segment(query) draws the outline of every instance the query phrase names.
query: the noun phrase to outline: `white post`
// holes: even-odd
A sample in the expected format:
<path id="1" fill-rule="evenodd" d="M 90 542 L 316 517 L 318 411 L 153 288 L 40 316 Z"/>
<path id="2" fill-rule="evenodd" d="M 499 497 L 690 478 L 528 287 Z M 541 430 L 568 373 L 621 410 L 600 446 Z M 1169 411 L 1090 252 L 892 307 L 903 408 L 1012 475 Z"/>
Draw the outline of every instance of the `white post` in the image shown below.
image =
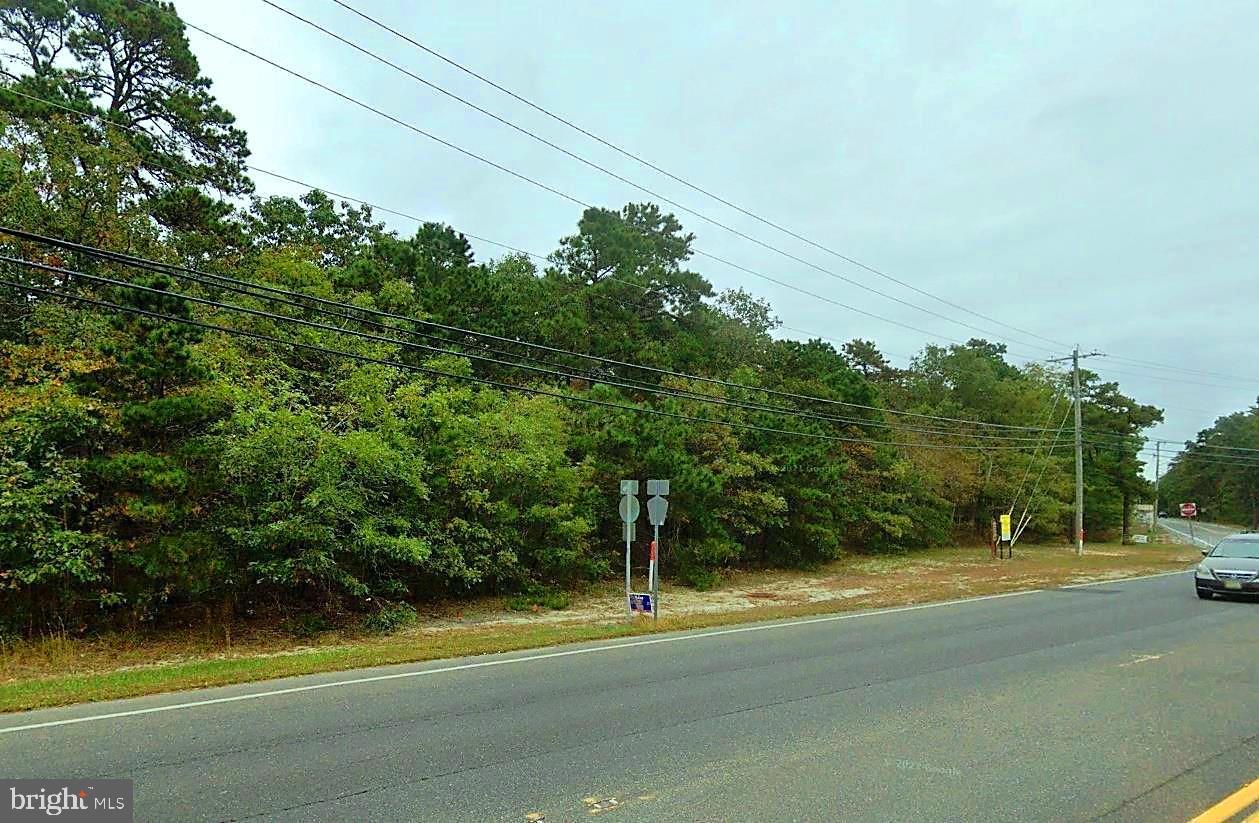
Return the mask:
<path id="1" fill-rule="evenodd" d="M 627 611 L 627 617 L 632 620 L 634 615 L 630 604 L 631 584 L 631 531 L 633 528 L 633 523 L 623 523 L 625 543 L 625 600 Z"/>
<path id="2" fill-rule="evenodd" d="M 658 619 L 659 585 L 658 565 L 659 543 L 659 524 L 653 526 L 653 538 L 651 560 L 651 586 L 650 590 L 652 595 L 652 613 L 653 619 Z"/>

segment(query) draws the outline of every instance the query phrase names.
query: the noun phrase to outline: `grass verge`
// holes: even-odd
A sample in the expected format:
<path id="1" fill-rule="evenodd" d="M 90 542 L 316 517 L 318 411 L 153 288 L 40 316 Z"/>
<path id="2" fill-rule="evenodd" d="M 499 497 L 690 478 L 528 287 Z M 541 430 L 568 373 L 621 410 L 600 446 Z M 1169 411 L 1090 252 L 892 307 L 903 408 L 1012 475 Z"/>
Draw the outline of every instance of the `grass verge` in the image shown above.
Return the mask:
<path id="1" fill-rule="evenodd" d="M 941 549 L 901 556 L 845 559 L 811 572 L 757 572 L 731 576 L 733 582 L 759 585 L 808 574 L 824 584 L 861 582 L 869 594 L 849 599 L 770 604 L 736 610 L 669 615 L 669 590 L 662 598 L 666 614 L 659 621 L 496 623 L 431 631 L 421 625 L 398 635 L 375 637 L 360 633 L 324 632 L 313 641 L 299 641 L 290 636 L 268 635 L 229 649 L 213 646 L 203 636 L 126 638 L 108 636 L 86 640 L 59 638 L 38 643 L 23 643 L 0 653 L 0 713 L 356 668 L 486 654 L 687 629 L 922 603 L 1184 569 L 1197 552 L 1185 546 L 1153 544 L 1144 546 L 1092 545 L 1084 558 L 1063 547 L 1020 547 L 1013 561 L 990 561 L 986 549 Z"/>

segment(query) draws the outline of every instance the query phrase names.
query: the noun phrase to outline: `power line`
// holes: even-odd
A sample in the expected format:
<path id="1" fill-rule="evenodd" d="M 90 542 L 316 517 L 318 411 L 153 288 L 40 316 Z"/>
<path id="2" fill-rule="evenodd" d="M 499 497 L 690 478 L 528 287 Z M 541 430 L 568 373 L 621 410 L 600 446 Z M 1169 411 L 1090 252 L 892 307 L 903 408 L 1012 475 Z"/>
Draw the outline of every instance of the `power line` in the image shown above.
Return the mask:
<path id="1" fill-rule="evenodd" d="M 334 88 L 308 77 L 294 69 L 288 68 L 242 46 L 233 43 L 228 40 L 190 23 L 184 23 L 191 28 L 230 47 L 259 60 L 290 75 L 308 83 L 346 101 L 354 104 L 389 121 L 428 138 L 471 158 L 482 162 L 519 179 L 558 196 L 584 208 L 595 208 L 572 195 L 567 194 L 527 175 L 522 174 L 487 158 L 445 140 L 421 128 L 381 110 L 347 94 L 338 91 Z M 819 300 L 866 317 L 911 331 L 925 335 L 954 344 L 964 346 L 967 342 L 945 335 L 940 335 L 906 323 L 891 319 L 849 304 L 842 302 L 805 288 L 798 287 L 793 284 L 757 271 L 751 268 L 745 267 L 699 249 L 691 249 L 691 253 L 710 259 L 741 272 L 746 273 L 772 283 L 802 294 L 815 300 Z M 277 174 L 271 176 L 284 177 Z M 143 4 L 147 0 L 140 0 Z M 118 122 L 112 124 L 117 126 Z"/>
<path id="2" fill-rule="evenodd" d="M 809 296 L 910 329 L 910 330 L 938 337 L 942 337 L 912 326 L 878 316 L 833 300 L 829 297 L 796 287 L 789 283 L 766 276 L 730 261 L 701 252 L 696 252 L 721 263 L 763 278 L 782 286 L 799 291 Z M 957 422 L 994 428 L 1033 431 L 1044 430 L 1028 426 L 1014 426 L 933 415 L 924 415 L 874 407 L 865 407 L 874 410 L 896 415 L 946 422 Z M 126 124 L 116 123 L 95 113 L 81 111 L 62 104 L 10 89 L 8 92 L 33 101 L 53 106 L 73 114 L 94 118 L 112 126 L 137 130 Z M 423 219 L 411 214 L 370 202 L 344 193 L 323 189 L 331 195 L 385 212 L 423 223 Z M 466 236 L 545 262 L 546 258 L 515 246 L 472 234 L 462 233 Z M 254 165 L 248 165 L 250 169 L 269 176 L 312 189 L 317 187 L 293 177 Z M 605 295 L 597 295 L 597 297 L 613 300 L 624 306 L 624 302 Z M 681 376 L 702 379 L 692 375 L 680 375 Z M 460 333 L 471 333 L 470 331 L 459 329 Z M 400 318 L 413 322 L 417 322 L 410 318 Z M 1118 437 L 1118 435 L 1103 435 L 1109 437 Z M 638 287 L 646 289 L 638 284 L 632 284 Z M 951 341 L 963 345 L 960 341 Z M 620 364 L 634 366 L 636 364 Z M 827 401 L 821 398 L 813 398 L 820 400 Z M 859 404 L 844 404 L 855 406 Z"/>
<path id="3" fill-rule="evenodd" d="M 296 20 L 447 97 L 454 100 L 503 125 L 647 195 L 756 245 L 839 280 L 905 306 L 985 335 L 990 335 L 991 331 L 948 316 L 879 290 L 775 246 L 640 184 L 600 164 L 590 160 L 471 101 L 434 83 L 373 51 L 271 0 L 260 0 L 265 4 Z M 1034 344 L 1021 344 L 1039 347 Z"/>
<path id="4" fill-rule="evenodd" d="M 780 328 L 800 334 L 804 335 L 810 339 L 820 339 L 835 344 L 839 349 L 849 341 L 845 341 L 819 334 L 787 324 L 781 324 Z M 908 361 L 913 360 L 915 356 L 901 353 L 892 352 L 880 349 L 879 354 L 891 357 L 898 357 Z"/>
<path id="5" fill-rule="evenodd" d="M 1259 453 L 1259 448 L 1203 443 L 1195 442 L 1194 438 L 1157 438 L 1139 434 L 1117 434 L 1095 431 L 1090 431 L 1084 441 L 1098 445 L 1115 445 L 1106 441 L 1107 438 L 1131 444 L 1139 441 L 1142 445 L 1146 443 L 1156 443 L 1186 446 L 1193 449 L 1210 449 Z"/>
<path id="6" fill-rule="evenodd" d="M 1026 482 L 1031 473 L 1032 469 L 1041 446 L 1040 440 L 1038 436 L 1037 446 L 1029 460 L 1028 465 L 1013 497 L 1008 513 L 1012 514 Z M 1052 405 L 1046 417 L 1045 423 L 1047 427 L 1051 423 L 1061 396 L 1055 391 Z M 1065 416 L 1062 424 L 1060 424 L 1058 432 L 1061 433 L 1061 426 L 1065 424 Z M 1047 454 L 1047 461 L 1052 454 Z M 1057 438 L 1055 434 L 1055 443 Z"/>
<path id="7" fill-rule="evenodd" d="M 1205 443 L 1199 443 L 1188 440 L 1177 441 L 1165 439 L 1160 439 L 1156 442 L 1167 444 L 1179 444 L 1187 446 L 1186 450 L 1193 449 L 1212 449 L 1221 450 L 1259 453 L 1259 448 L 1255 448 L 1236 446 L 1229 446 Z"/>
<path id="8" fill-rule="evenodd" d="M 66 299 L 118 312 L 181 324 L 315 352 L 439 377 L 491 386 L 502 390 L 557 398 L 565 401 L 724 427 L 822 440 L 866 445 L 929 449 L 989 451 L 996 450 L 1019 450 L 1025 447 L 913 443 L 899 443 L 775 428 L 695 416 L 648 407 L 616 403 L 572 395 L 531 386 L 521 386 L 491 379 L 448 372 L 442 370 L 291 340 L 286 340 L 262 333 L 184 318 L 8 280 L 0 279 L 0 285 L 24 292 Z M 281 322 L 293 319 L 276 316 Z"/>
<path id="9" fill-rule="evenodd" d="M 183 24 L 229 47 L 244 53 L 294 77 L 298 78 L 348 102 L 372 112 L 393 122 L 467 156 L 486 164 L 496 169 L 549 192 L 576 204 L 588 208 L 593 207 L 573 196 L 493 161 L 485 157 L 434 135 L 412 124 L 402 120 L 364 102 L 313 79 L 303 74 L 267 58 L 251 50 L 239 45 L 194 24 L 180 20 Z M 932 333 L 922 329 L 904 324 L 858 308 L 832 300 L 826 299 L 831 303 L 840 307 L 884 322 L 888 322 L 924 334 L 946 340 L 959 345 L 966 345 L 963 341 Z M 767 277 L 758 272 L 735 266 L 748 273 L 754 275 L 791 289 L 802 292 L 811 297 L 818 297 L 817 295 L 776 279 Z M 170 12 L 146 0 L 139 0 L 147 5 L 163 13 Z M 704 255 L 726 265 L 735 265 L 712 255 Z M 806 265 L 818 268 L 813 264 L 798 258 L 793 258 Z M 1125 373 L 1133 376 L 1144 377 L 1151 377 L 1153 376 L 1130 373 Z M 1217 388 L 1231 388 L 1210 384 L 1199 384 Z M 914 304 L 907 303 L 905 304 L 935 314 Z M 899 302 L 906 302 L 892 296 L 882 295 Z M 882 294 L 864 285 L 857 283 L 861 287 Z M 943 317 L 951 322 L 961 322 L 947 317 Z M 1012 352 L 1008 352 L 1017 356 L 1027 356 Z M 763 242 L 749 237 L 752 242 Z M 708 218 L 698 214 L 703 220 Z M 674 204 L 681 208 L 686 209 L 679 204 Z M 692 250 L 699 254 L 703 253 L 696 250 Z M 1184 381 L 1170 381 L 1174 382 L 1186 382 Z M 964 307 L 958 307 L 968 311 Z M 977 330 L 983 332 L 982 328 Z M 773 248 L 771 245 L 766 248 Z M 493 243 L 495 241 L 485 241 Z M 1156 377 L 1152 379 L 1161 379 Z M 933 296 L 925 292 L 929 296 Z M 1034 346 L 1038 348 L 1044 347 Z"/>
<path id="10" fill-rule="evenodd" d="M 1068 419 L 1072 412 L 1072 407 L 1068 406 L 1045 457 L 1045 462 L 1039 474 L 1029 495 L 1028 501 L 1020 515 L 1018 527 L 1012 538 L 1011 545 L 1015 544 L 1031 520 L 1031 512 L 1042 480 L 1052 462 L 1053 453 L 1056 449 L 1060 438 L 1066 426 Z"/>
<path id="11" fill-rule="evenodd" d="M 437 136 L 396 116 L 314 79 L 296 70 L 283 65 L 243 46 L 237 44 L 194 24 L 184 21 L 184 25 L 212 39 L 352 104 L 444 146 L 584 208 L 595 208 L 591 204 L 529 176 L 511 169 L 488 158 Z M 817 299 L 823 299 L 827 302 L 858 314 L 960 345 L 966 345 L 965 341 L 921 329 L 830 298 L 821 298 L 817 294 L 742 266 L 738 266 L 714 255 L 693 248 L 692 252 Z M 157 9 L 146 0 L 138 0 Z M 1031 346 L 1048 351 L 1054 351 L 1038 346 Z"/>
<path id="12" fill-rule="evenodd" d="M 1244 390 L 1239 386 L 1222 385 L 1218 383 L 1211 383 L 1194 380 L 1189 380 L 1182 377 L 1172 377 L 1144 372 L 1131 371 L 1124 369 L 1118 369 L 1107 366 L 1105 369 L 1106 373 L 1111 374 L 1165 382 L 1181 385 L 1189 385 L 1235 391 Z M 1248 378 L 1230 378 L 1243 382 L 1247 382 Z M 1110 357 L 1110 355 L 1098 352 L 1101 357 Z"/>
<path id="13" fill-rule="evenodd" d="M 791 284 L 759 273 L 735 263 L 701 252 L 696 253 L 709 257 L 721 263 L 815 298 L 918 332 L 941 338 L 961 345 L 965 345 L 958 341 L 928 332 L 909 325 L 868 313 L 863 310 L 833 300 L 827 296 L 799 288 Z M 1010 430 L 1035 431 L 1043 431 L 1043 428 L 992 423 L 935 415 L 928 415 L 833 401 L 823 398 L 811 398 L 816 400 L 883 412 L 900 416 L 931 420 L 939 422 L 959 422 L 979 426 Z M 119 124 L 93 113 L 83 112 L 58 103 L 13 90 L 6 91 L 31 100 L 47 104 L 77 115 L 92 117 L 113 126 L 129 128 L 126 124 Z M 422 218 L 349 195 L 326 189 L 320 189 L 332 195 L 366 206 L 422 223 Z M 318 187 L 284 174 L 253 165 L 248 165 L 250 169 L 291 183 L 313 189 Z M 523 254 L 545 262 L 546 258 L 511 245 L 471 234 L 463 233 L 468 237 L 502 247 L 517 253 Z M 672 373 L 676 376 L 710 380 L 692 375 Z M 621 365 L 643 368 L 637 365 L 617 361 L 609 361 Z M 610 362 L 605 358 L 598 358 L 592 355 L 580 355 Z M 411 322 L 423 322 L 408 318 L 398 317 Z M 468 330 L 455 329 L 460 332 L 473 333 Z M 732 384 L 745 388 L 742 384 Z"/>
<path id="14" fill-rule="evenodd" d="M 948 300 L 826 246 L 736 204 L 605 139 L 474 71 L 375 18 L 339 0 L 332 0 L 338 5 L 374 25 L 386 31 L 552 119 L 575 130 L 614 151 L 752 219 L 861 269 L 948 306 L 1025 335 L 1059 346 L 1066 344 L 1007 323 Z"/>
<path id="15" fill-rule="evenodd" d="M 655 374 L 699 381 L 728 388 L 757 392 L 790 399 L 858 409 L 938 422 L 957 423 L 1014 431 L 1041 432 L 1043 428 L 980 421 L 902 411 L 749 385 L 585 353 L 567 350 L 547 345 L 405 316 L 375 309 L 363 308 L 259 283 L 248 283 L 249 287 L 270 294 L 307 301 L 335 308 L 347 308 L 376 317 L 401 321 L 416 325 L 556 354 L 576 357 L 614 366 L 636 369 Z M 0 232 L 22 239 L 92 256 L 103 256 L 120 263 L 140 267 L 158 266 L 169 272 L 177 271 L 225 282 L 247 283 L 227 276 L 107 250 L 10 227 L 0 227 Z"/>
<path id="16" fill-rule="evenodd" d="M 696 254 L 792 290 L 854 312 L 913 331 L 962 345 L 961 341 L 939 335 L 877 315 L 765 275 L 721 258 L 697 251 Z M 427 222 L 421 217 L 328 188 L 314 185 L 289 175 L 246 162 L 245 167 L 252 171 L 310 189 L 317 189 L 335 197 L 422 224 Z M 10 88 L 0 91 L 59 109 L 71 114 L 91 118 L 110 126 L 144 134 L 143 130 L 135 126 L 114 121 L 97 113 L 83 111 L 61 103 Z M 550 262 L 547 257 L 504 242 L 462 231 L 463 235 L 477 241 L 502 248 L 544 263 Z M 1141 378 L 1147 377 L 1165 382 L 1186 383 L 1215 388 L 1234 388 L 1215 384 L 1186 381 L 1139 373 L 1113 370 L 1108 368 L 1107 372 Z M 831 340 L 823 335 L 784 325 L 784 327 L 812 337 Z M 1114 355 L 1106 354 L 1113 359 L 1130 360 Z M 170 168 L 174 173 L 180 170 Z"/>
<path id="17" fill-rule="evenodd" d="M 427 222 L 424 218 L 351 195 L 301 180 L 289 175 L 246 162 L 245 169 L 312 190 L 317 190 L 332 196 L 358 205 L 413 221 L 421 225 Z M 78 116 L 93 119 L 107 126 L 147 134 L 139 127 L 114 121 L 95 112 L 83 111 L 61 103 L 32 95 L 10 88 L 6 89 L 0 88 L 0 95 L 11 94 Z M 507 243 L 460 230 L 462 236 L 525 256 L 544 264 L 552 262 L 547 257 Z M 650 291 L 649 287 L 608 276 L 605 280 L 621 283 Z M 172 173 L 192 179 L 186 170 L 167 167 Z M 624 302 L 606 295 L 595 295 L 596 298 L 616 302 L 624 306 Z M 804 330 L 796 329 L 800 333 L 816 337 L 822 336 Z M 665 315 L 678 319 L 675 315 L 662 310 Z"/>
<path id="18" fill-rule="evenodd" d="M 1211 464 L 1259 468 L 1259 458 L 1231 457 L 1220 455 L 1203 455 L 1196 452 L 1187 451 L 1174 453 L 1170 457 L 1170 461 L 1174 462 L 1181 459 Z M 1148 456 L 1148 450 L 1143 450 Z"/>
<path id="19" fill-rule="evenodd" d="M 1234 375 L 1227 373 L 1195 369 L 1183 366 L 1179 366 L 1106 353 L 1106 357 L 1138 365 L 1161 369 L 1201 375 L 1205 376 L 1259 383 L 1259 377 Z"/>
<path id="20" fill-rule="evenodd" d="M 1062 347 L 1068 344 L 1008 323 L 946 299 L 824 245 L 733 202 L 605 138 L 506 87 L 380 20 L 341 0 L 332 0 L 339 6 L 362 19 L 553 120 L 638 163 L 686 187 L 786 235 L 882 278 L 950 307 L 1019 333 Z M 1107 356 L 1136 364 L 1223 378 L 1254 381 L 1259 379 L 1194 369 L 1112 354 Z M 262 1 L 293 16 L 358 49 L 365 50 L 268 0 Z"/>
<path id="21" fill-rule="evenodd" d="M 608 376 L 581 370 L 572 370 L 567 366 L 543 360 L 549 368 L 500 360 L 490 357 L 388 338 L 296 318 L 288 318 L 272 313 L 184 294 L 185 299 L 208 306 L 233 310 L 270 319 L 279 319 L 318 329 L 349 334 L 378 342 L 386 342 L 434 353 L 457 355 L 484 362 L 559 377 L 583 379 L 592 382 L 665 396 L 739 408 L 753 411 L 857 426 L 889 429 L 896 433 L 911 432 L 939 436 L 1003 442 L 1032 442 L 1039 438 L 1025 438 L 1012 435 L 991 435 L 895 425 L 882 422 L 820 414 L 790 407 L 731 400 L 686 390 L 669 389 L 636 381 L 612 380 Z M 259 285 L 221 275 L 197 275 L 180 272 L 178 268 L 153 261 L 144 261 L 145 265 L 118 260 L 120 256 L 102 252 L 101 258 L 213 287 L 310 311 L 312 307 L 296 300 L 257 294 L 249 289 Z M 0 261 L 103 284 L 157 294 L 173 294 L 164 290 L 16 258 L 0 255 Z M 314 309 L 318 312 L 391 332 L 404 331 L 342 312 Z M 489 352 L 538 363 L 538 359 L 486 347 Z M 416 333 L 422 337 L 438 340 L 447 345 L 461 345 L 454 341 L 428 334 Z M 334 301 L 323 301 L 353 311 L 357 307 Z M 17 231 L 0 228 L 5 234 Z"/>

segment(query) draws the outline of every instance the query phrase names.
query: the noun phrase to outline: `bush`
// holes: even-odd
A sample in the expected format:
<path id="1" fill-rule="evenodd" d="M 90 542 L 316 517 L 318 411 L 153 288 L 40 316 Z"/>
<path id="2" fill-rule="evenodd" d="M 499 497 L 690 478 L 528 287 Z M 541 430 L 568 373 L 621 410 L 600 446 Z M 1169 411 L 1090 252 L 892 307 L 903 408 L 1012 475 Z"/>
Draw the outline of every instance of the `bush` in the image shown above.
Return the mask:
<path id="1" fill-rule="evenodd" d="M 700 592 L 708 591 L 716 587 L 721 582 L 721 576 L 718 571 L 693 565 L 683 567 L 679 572 L 679 578 L 682 583 Z"/>
<path id="2" fill-rule="evenodd" d="M 529 611 L 540 608 L 555 610 L 562 610 L 568 608 L 571 602 L 569 594 L 561 591 L 541 588 L 534 588 L 510 598 L 507 604 L 508 609 L 515 611 Z"/>
<path id="3" fill-rule="evenodd" d="M 374 633 L 383 634 L 391 634 L 412 623 L 418 619 L 418 614 L 413 607 L 405 603 L 384 603 L 378 611 L 367 616 L 363 621 L 364 628 Z"/>
<path id="4" fill-rule="evenodd" d="M 316 613 L 303 613 L 285 620 L 282 627 L 285 632 L 297 638 L 312 638 L 333 628 L 331 623 L 323 614 Z"/>

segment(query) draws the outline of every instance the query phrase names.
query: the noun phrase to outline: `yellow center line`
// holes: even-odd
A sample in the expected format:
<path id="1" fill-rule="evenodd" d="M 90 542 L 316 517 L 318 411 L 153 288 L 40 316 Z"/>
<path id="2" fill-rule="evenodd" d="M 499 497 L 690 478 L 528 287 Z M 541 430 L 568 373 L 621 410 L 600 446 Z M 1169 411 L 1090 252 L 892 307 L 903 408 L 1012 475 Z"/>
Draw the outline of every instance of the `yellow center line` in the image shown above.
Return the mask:
<path id="1" fill-rule="evenodd" d="M 1193 819 L 1190 823 L 1223 823 L 1255 803 L 1259 801 L 1259 779 L 1257 779 L 1222 800 Z M 1245 823 L 1254 823 L 1259 820 L 1259 811 L 1246 819 Z"/>

